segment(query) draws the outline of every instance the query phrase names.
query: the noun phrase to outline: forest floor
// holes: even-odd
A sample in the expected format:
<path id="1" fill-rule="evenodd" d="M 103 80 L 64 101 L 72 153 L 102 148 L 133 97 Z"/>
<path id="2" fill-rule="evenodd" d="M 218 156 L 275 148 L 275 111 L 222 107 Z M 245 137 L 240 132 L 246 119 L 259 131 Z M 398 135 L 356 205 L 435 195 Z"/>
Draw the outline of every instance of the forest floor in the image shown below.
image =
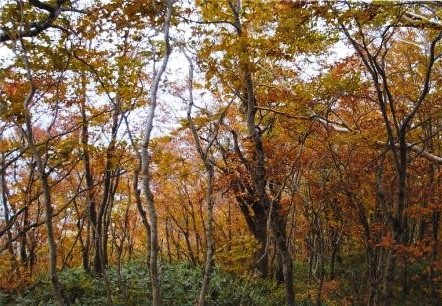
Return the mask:
<path id="1" fill-rule="evenodd" d="M 121 268 L 111 267 L 106 273 L 106 277 L 93 277 L 80 268 L 68 269 L 60 272 L 60 280 L 63 286 L 65 297 L 71 305 L 149 305 L 151 300 L 150 293 L 150 280 L 146 264 L 139 260 L 124 264 Z M 212 279 L 207 305 L 284 305 L 284 289 L 282 285 L 251 275 L 238 276 L 215 269 Z M 162 296 L 164 305 L 195 305 L 197 298 L 202 277 L 202 270 L 185 263 L 163 264 L 161 270 Z M 363 291 L 367 285 L 353 270 L 352 275 L 345 275 L 345 280 L 324 280 L 321 297 L 321 305 L 365 305 Z M 52 305 L 52 294 L 49 280 L 47 275 L 41 275 L 31 284 L 13 292 L 0 291 L 0 305 Z M 307 278 L 307 271 L 305 266 L 296 265 L 296 281 L 295 285 L 297 305 L 317 305 L 318 282 L 313 280 L 309 282 Z M 436 301 L 426 300 L 424 295 L 409 294 L 406 298 L 396 301 L 391 305 L 440 305 Z"/>

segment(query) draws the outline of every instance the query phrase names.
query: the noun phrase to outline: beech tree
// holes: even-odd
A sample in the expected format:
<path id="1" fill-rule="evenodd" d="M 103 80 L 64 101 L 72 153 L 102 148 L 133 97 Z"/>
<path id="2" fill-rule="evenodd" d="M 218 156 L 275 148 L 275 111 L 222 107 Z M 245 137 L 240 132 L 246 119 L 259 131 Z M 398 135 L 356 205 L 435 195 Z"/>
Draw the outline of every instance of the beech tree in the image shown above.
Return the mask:
<path id="1" fill-rule="evenodd" d="M 410 243 L 410 215 L 407 211 L 412 205 L 408 195 L 407 186 L 409 178 L 410 156 L 410 149 L 409 137 L 410 131 L 416 129 L 416 116 L 428 98 L 432 84 L 432 76 L 439 57 L 437 45 L 442 37 L 440 31 L 424 30 L 429 26 L 438 28 L 434 24 L 426 25 L 424 21 L 431 17 L 427 16 L 426 7 L 405 7 L 394 8 L 393 14 L 388 17 L 386 25 L 374 31 L 366 30 L 370 24 L 361 25 L 360 18 L 366 18 L 366 13 L 355 16 L 356 31 L 354 35 L 346 22 L 341 20 L 340 25 L 343 32 L 357 52 L 369 74 L 376 94 L 376 99 L 383 118 L 387 135 L 387 144 L 395 166 L 396 182 L 397 187 L 390 207 L 385 203 L 380 204 L 386 207 L 386 222 L 389 226 L 390 236 L 395 243 L 404 245 Z M 392 293 L 390 286 L 394 278 L 394 268 L 397 263 L 393 254 L 394 250 L 387 245 L 387 250 L 383 260 L 384 268 L 382 295 L 387 299 Z M 409 52 L 409 47 L 407 41 L 410 36 L 422 37 L 427 46 L 419 50 L 417 46 L 412 46 L 417 54 L 423 54 L 414 58 L 405 55 L 402 51 Z M 378 14 L 379 6 L 370 6 L 373 16 L 373 21 L 384 18 L 385 11 Z M 395 84 L 403 88 L 409 84 L 410 91 L 395 91 Z M 408 66 L 401 68 L 401 63 L 396 61 L 401 54 Z M 379 189 L 381 201 L 385 201 L 385 191 Z M 400 24 L 413 27 L 407 30 L 401 30 Z M 402 77 L 396 78 L 393 71 L 402 73 Z M 379 188 L 383 188 L 381 180 Z M 359 7 L 354 13 L 357 14 Z M 414 19 L 410 21 L 411 15 Z"/>
<path id="2" fill-rule="evenodd" d="M 34 294 L 42 285 L 36 281 L 42 273 L 48 273 L 52 291 L 37 303 L 82 303 L 81 295 L 87 295 L 97 283 L 104 304 L 129 304 L 142 295 L 154 305 L 179 302 L 175 289 L 196 304 L 249 303 L 248 296 L 268 294 L 265 298 L 250 299 L 251 304 L 267 303 L 370 304 L 438 303 L 442 276 L 440 234 L 441 203 L 441 75 L 442 6 L 436 1 L 334 1 L 129 1 L 81 2 L 28 0 L 0 3 L 0 278 L 0 301 L 15 302 L 13 293 Z M 68 273 L 80 273 L 88 282 L 86 289 L 69 285 Z M 145 282 L 146 293 L 138 294 L 133 285 Z M 147 283 L 143 277 L 144 267 L 133 261 L 146 263 Z M 225 293 L 232 283 L 242 289 Z M 265 284 L 267 290 L 254 290 L 256 284 Z"/>

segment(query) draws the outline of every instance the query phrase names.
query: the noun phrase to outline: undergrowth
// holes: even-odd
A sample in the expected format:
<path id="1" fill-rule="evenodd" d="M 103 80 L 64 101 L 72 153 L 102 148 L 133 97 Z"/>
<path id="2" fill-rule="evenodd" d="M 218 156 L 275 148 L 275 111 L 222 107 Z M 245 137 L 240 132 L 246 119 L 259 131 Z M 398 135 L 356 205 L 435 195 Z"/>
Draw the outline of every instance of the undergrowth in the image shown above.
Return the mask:
<path id="1" fill-rule="evenodd" d="M 105 278 L 91 275 L 80 268 L 70 269 L 60 272 L 59 276 L 67 303 L 74 305 L 138 305 L 150 305 L 150 281 L 149 272 L 144 263 L 135 261 L 125 264 L 121 269 L 120 278 L 114 266 L 107 270 Z M 284 292 L 283 287 L 272 282 L 263 280 L 256 277 L 241 277 L 215 270 L 212 276 L 210 289 L 207 299 L 207 305 L 284 305 Z M 167 305 L 195 305 L 201 284 L 202 272 L 200 268 L 193 267 L 184 263 L 176 263 L 174 264 L 163 264 L 160 269 L 163 303 Z M 0 305 L 51 305 L 53 301 L 50 281 L 47 275 L 41 275 L 33 284 L 18 292 L 12 293 L 0 292 Z"/>

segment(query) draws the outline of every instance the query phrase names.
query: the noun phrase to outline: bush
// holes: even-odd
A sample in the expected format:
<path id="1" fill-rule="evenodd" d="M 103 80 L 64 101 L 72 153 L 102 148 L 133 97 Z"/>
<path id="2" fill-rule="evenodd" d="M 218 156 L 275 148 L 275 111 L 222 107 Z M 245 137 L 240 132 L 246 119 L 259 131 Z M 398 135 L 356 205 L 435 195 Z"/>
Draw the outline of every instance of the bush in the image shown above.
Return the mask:
<path id="1" fill-rule="evenodd" d="M 150 278 L 146 265 L 140 262 L 129 262 L 121 267 L 121 280 L 118 279 L 116 270 L 112 267 L 106 272 L 107 284 L 102 277 L 92 276 L 79 268 L 70 269 L 61 272 L 60 277 L 65 297 L 72 305 L 108 305 L 110 297 L 115 305 L 150 305 Z M 211 284 L 207 300 L 207 305 L 279 305 L 284 304 L 284 292 L 282 287 L 271 282 L 251 277 L 240 277 L 223 272 L 216 267 L 212 276 Z M 199 267 L 194 267 L 186 263 L 162 264 L 160 270 L 163 301 L 165 305 L 195 305 L 200 288 L 203 273 Z M 0 294 L 0 305 L 12 304 L 29 305 L 52 305 L 52 292 L 48 276 L 42 276 L 32 285 L 16 294 Z"/>

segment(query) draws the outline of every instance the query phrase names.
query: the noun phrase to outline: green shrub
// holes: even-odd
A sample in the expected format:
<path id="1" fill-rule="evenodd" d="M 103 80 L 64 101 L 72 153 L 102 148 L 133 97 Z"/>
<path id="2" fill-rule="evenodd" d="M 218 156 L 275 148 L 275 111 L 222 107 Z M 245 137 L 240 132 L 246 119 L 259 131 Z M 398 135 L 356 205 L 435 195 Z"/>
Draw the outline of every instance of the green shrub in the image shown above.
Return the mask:
<path id="1" fill-rule="evenodd" d="M 117 271 L 112 267 L 106 272 L 107 286 L 102 277 L 93 276 L 87 273 L 80 268 L 68 269 L 60 273 L 60 279 L 66 299 L 73 305 L 108 305 L 110 296 L 114 305 L 150 305 L 150 276 L 145 264 L 141 262 L 129 262 L 121 267 L 121 281 L 117 276 Z M 210 305 L 279 305 L 284 304 L 284 292 L 282 286 L 253 277 L 241 277 L 223 272 L 219 268 L 214 268 L 210 288 L 206 302 Z M 165 305 L 195 306 L 199 292 L 203 274 L 201 268 L 192 266 L 186 263 L 175 263 L 160 265 L 162 294 Z M 42 276 L 30 287 L 13 296 L 7 295 L 0 295 L 0 305 L 14 304 L 27 305 L 52 305 L 52 292 L 48 276 Z"/>

